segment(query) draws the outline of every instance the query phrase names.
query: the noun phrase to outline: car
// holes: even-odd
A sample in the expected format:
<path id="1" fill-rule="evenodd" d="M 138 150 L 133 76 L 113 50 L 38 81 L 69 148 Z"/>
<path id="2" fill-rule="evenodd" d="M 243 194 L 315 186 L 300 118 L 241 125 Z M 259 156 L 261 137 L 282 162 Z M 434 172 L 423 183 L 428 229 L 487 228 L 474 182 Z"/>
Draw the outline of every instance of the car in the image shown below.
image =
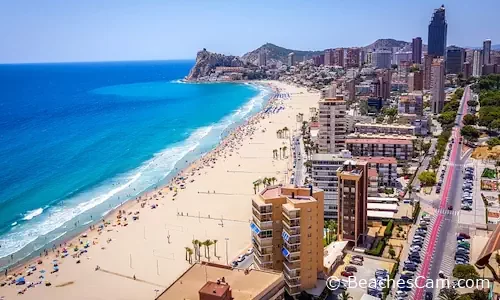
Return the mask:
<path id="1" fill-rule="evenodd" d="M 341 275 L 345 277 L 349 277 L 353 276 L 353 273 L 351 272 L 343 271 L 342 270 Z"/>
<path id="2" fill-rule="evenodd" d="M 440 270 L 438 274 L 439 278 L 445 279 L 446 277 L 443 271 Z"/>
<path id="3" fill-rule="evenodd" d="M 352 256 L 355 260 L 356 259 L 363 261 L 364 261 L 364 257 L 360 255 L 354 255 Z"/>
<path id="4" fill-rule="evenodd" d="M 410 249 L 410 251 L 414 252 L 412 251 L 415 251 L 416 252 L 421 250 L 421 246 L 415 245 L 416 246 L 411 246 Z"/>
<path id="5" fill-rule="evenodd" d="M 466 239 L 470 239 L 470 235 L 469 235 L 465 233 L 460 233 L 457 235 Z"/>
<path id="6" fill-rule="evenodd" d="M 414 272 L 408 271 L 402 272 L 403 276 L 404 275 L 414 276 Z"/>
<path id="7" fill-rule="evenodd" d="M 404 297 L 408 296 L 408 293 L 403 291 L 398 290 L 395 294 L 396 294 L 397 297 Z"/>
<path id="8" fill-rule="evenodd" d="M 433 295 L 432 292 L 428 291 L 425 293 L 425 295 L 424 299 L 427 300 L 431 300 L 433 299 Z"/>
<path id="9" fill-rule="evenodd" d="M 350 272 L 357 272 L 357 268 L 354 266 L 349 265 L 345 267 L 345 271 Z"/>
<path id="10" fill-rule="evenodd" d="M 448 208 L 448 210 L 453 210 L 453 205 L 449 205 Z"/>
<path id="11" fill-rule="evenodd" d="M 244 261 L 246 256 L 245 255 L 242 255 L 238 256 L 238 257 L 236 261 L 239 262 L 243 262 Z"/>
<path id="12" fill-rule="evenodd" d="M 467 211 L 471 211 L 472 209 L 472 207 L 468 206 L 462 206 L 461 209 Z"/>
<path id="13" fill-rule="evenodd" d="M 248 249 L 247 249 L 246 253 L 247 255 L 251 255 L 252 254 L 254 250 L 253 251 L 253 247 L 252 247 Z"/>
<path id="14" fill-rule="evenodd" d="M 403 269 L 403 271 L 411 271 L 415 272 L 416 270 L 416 266 L 404 266 Z"/>
<path id="15" fill-rule="evenodd" d="M 351 260 L 350 263 L 351 264 L 361 266 L 363 265 L 363 262 L 355 260 Z"/>

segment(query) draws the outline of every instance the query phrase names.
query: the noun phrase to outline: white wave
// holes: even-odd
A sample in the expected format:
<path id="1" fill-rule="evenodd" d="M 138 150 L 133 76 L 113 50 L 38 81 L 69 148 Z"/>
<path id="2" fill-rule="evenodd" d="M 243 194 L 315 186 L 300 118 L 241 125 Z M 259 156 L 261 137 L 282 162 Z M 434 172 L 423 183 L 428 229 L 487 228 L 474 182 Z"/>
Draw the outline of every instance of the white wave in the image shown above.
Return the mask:
<path id="1" fill-rule="evenodd" d="M 15 222 L 14 222 L 10 225 L 13 226 L 15 226 L 19 223 Z"/>
<path id="2" fill-rule="evenodd" d="M 61 233 L 57 235 L 57 236 L 50 240 L 50 242 L 52 242 L 64 236 L 67 232 L 68 231 L 65 231 Z"/>
<path id="3" fill-rule="evenodd" d="M 175 80 L 171 80 L 170 83 L 173 83 L 184 84 L 188 82 L 184 81 L 184 79 L 177 79 Z"/>
<path id="4" fill-rule="evenodd" d="M 0 238 L 0 258 L 7 256 L 20 250 L 28 244 L 33 242 L 38 238 L 44 236 L 66 224 L 74 218 L 103 203 L 115 196 L 117 197 L 122 196 L 124 200 L 130 199 L 130 195 L 139 193 L 162 180 L 174 170 L 175 166 L 185 155 L 194 150 L 199 146 L 202 139 L 212 130 L 213 126 L 207 126 L 196 130 L 184 141 L 172 146 L 157 154 L 150 160 L 137 169 L 114 180 L 112 186 L 117 186 L 110 189 L 109 184 L 87 192 L 72 199 L 65 200 L 65 206 L 56 206 L 49 209 L 39 221 L 29 222 L 20 226 L 12 227 L 10 231 Z M 105 216 L 106 212 L 101 216 Z"/>
<path id="5" fill-rule="evenodd" d="M 24 215 L 23 220 L 30 220 L 37 216 L 38 216 L 43 213 L 44 209 L 43 208 L 39 208 L 34 210 L 29 211 L 25 214 Z"/>

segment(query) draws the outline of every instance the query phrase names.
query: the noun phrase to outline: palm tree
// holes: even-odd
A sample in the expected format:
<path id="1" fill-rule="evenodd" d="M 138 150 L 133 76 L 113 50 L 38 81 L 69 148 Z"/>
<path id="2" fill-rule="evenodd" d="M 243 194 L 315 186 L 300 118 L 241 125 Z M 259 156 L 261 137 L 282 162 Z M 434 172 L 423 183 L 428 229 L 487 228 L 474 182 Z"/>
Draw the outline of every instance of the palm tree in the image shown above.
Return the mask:
<path id="1" fill-rule="evenodd" d="M 217 241 L 219 241 L 215 239 L 211 242 L 213 242 L 214 248 L 214 256 L 218 257 L 217 256 L 217 251 L 216 253 L 217 247 Z"/>
<path id="2" fill-rule="evenodd" d="M 281 159 L 282 147 L 279 148 L 280 159 Z"/>
<path id="3" fill-rule="evenodd" d="M 439 293 L 439 299 L 444 300 L 457 300 L 461 297 L 460 296 L 456 290 L 452 288 L 443 288 Z"/>
<path id="4" fill-rule="evenodd" d="M 255 195 L 257 193 L 257 189 L 258 185 L 257 183 L 253 183 L 254 193 Z"/>
<path id="5" fill-rule="evenodd" d="M 198 260 L 201 261 L 201 247 L 203 244 L 203 242 L 199 241 L 198 242 Z"/>
<path id="6" fill-rule="evenodd" d="M 194 250 L 195 258 L 196 259 L 197 255 L 199 258 L 199 245 L 200 241 L 196 239 L 195 238 L 192 242 Z"/>
<path id="7" fill-rule="evenodd" d="M 282 148 L 283 154 L 284 159 L 286 156 L 286 154 L 287 146 L 283 146 Z"/>
<path id="8" fill-rule="evenodd" d="M 339 298 L 339 299 L 344 300 L 346 300 L 353 299 L 352 295 L 351 297 L 350 295 L 347 291 L 343 291 Z"/>
<path id="9" fill-rule="evenodd" d="M 189 259 L 188 261 L 191 265 L 192 261 L 193 250 L 191 248 L 187 247 L 186 246 L 187 250 L 186 249 L 188 256 L 189 254 Z"/>
<path id="10" fill-rule="evenodd" d="M 208 257 L 207 257 L 210 261 L 210 246 L 214 245 L 213 244 L 213 242 L 212 241 L 208 239 L 208 240 L 205 241 L 207 253 L 208 253 Z"/>
<path id="11" fill-rule="evenodd" d="M 277 180 L 277 178 L 275 177 L 271 177 L 270 179 L 273 185 L 274 185 L 274 184 Z"/>
<path id="12" fill-rule="evenodd" d="M 285 134 L 285 138 L 287 135 L 289 130 L 286 126 L 282 129 Z"/>

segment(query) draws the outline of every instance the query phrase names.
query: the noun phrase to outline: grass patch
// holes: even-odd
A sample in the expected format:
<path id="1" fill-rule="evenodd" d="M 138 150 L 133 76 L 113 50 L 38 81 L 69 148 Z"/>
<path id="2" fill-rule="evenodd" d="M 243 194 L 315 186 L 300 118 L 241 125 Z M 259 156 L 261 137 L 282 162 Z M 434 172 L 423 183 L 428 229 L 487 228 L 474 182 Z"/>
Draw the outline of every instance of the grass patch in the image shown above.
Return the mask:
<path id="1" fill-rule="evenodd" d="M 485 168 L 482 174 L 482 177 L 492 179 L 496 179 L 496 175 L 497 175 L 495 170 L 487 168 Z"/>

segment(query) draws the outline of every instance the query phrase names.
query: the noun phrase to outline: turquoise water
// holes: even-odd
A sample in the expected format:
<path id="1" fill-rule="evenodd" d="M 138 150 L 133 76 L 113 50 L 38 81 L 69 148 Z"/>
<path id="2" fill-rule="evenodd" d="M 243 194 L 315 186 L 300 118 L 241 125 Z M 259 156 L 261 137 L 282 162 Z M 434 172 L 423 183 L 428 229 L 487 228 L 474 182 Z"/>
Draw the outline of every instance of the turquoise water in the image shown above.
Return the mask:
<path id="1" fill-rule="evenodd" d="M 0 65 L 0 162 L 0 251 L 1 265 L 9 264 L 33 254 L 56 241 L 100 218 L 119 204 L 167 180 L 179 172 L 182 167 L 213 148 L 227 132 L 261 109 L 270 94 L 268 90 L 245 84 L 187 84 L 177 80 L 187 75 L 193 61 L 172 61 L 168 62 L 151 62 L 64 64 Z"/>

